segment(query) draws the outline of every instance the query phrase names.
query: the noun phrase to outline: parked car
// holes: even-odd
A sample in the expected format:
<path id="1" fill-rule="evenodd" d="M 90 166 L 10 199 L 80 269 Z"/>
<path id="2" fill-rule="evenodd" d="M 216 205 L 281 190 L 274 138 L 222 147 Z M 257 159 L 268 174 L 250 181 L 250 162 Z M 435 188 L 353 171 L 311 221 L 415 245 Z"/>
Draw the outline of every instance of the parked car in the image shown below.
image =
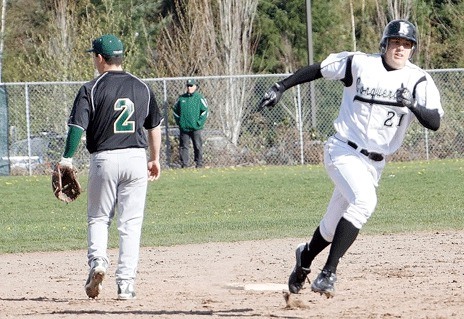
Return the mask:
<path id="1" fill-rule="evenodd" d="M 3 160 L 9 161 L 11 175 L 27 173 L 30 169 L 36 173 L 42 173 L 48 169 L 51 169 L 53 164 L 59 161 L 63 153 L 66 141 L 66 135 L 61 135 L 54 133 L 42 133 L 44 134 L 30 137 L 30 145 L 28 139 L 23 139 L 12 143 L 9 149 L 9 157 L 7 158 L 2 157 Z M 78 155 L 74 164 L 78 167 L 82 161 Z M 86 143 L 81 143 L 80 147 L 84 147 Z M 29 153 L 29 144 L 30 146 L 30 156 Z"/>

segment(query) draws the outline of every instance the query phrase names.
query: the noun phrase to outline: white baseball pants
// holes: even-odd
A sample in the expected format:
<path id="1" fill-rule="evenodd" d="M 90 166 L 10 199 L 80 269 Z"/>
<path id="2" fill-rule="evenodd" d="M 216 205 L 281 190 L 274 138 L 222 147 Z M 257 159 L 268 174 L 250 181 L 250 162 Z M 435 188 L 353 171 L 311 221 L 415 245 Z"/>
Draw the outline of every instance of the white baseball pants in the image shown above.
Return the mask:
<path id="1" fill-rule="evenodd" d="M 320 223 L 320 231 L 323 238 L 329 242 L 332 242 L 336 227 L 340 219 L 343 217 L 354 225 L 356 228 L 361 229 L 373 212 L 377 203 L 376 189 L 383 169 L 385 165 L 385 159 L 378 162 L 371 160 L 350 146 L 345 142 L 340 140 L 335 137 L 330 137 L 325 145 L 324 152 L 324 162 L 326 170 L 335 185 L 332 197 L 328 205 L 327 210 Z"/>
<path id="2" fill-rule="evenodd" d="M 119 255 L 116 273 L 116 281 L 126 280 L 131 281 L 135 280 L 139 256 L 141 232 L 145 206 L 147 186 L 147 162 L 145 149 L 141 148 L 126 149 L 105 151 L 91 154 L 88 187 L 88 257 L 89 265 L 94 258 L 99 257 L 107 260 L 108 231 L 116 211 L 117 213 L 117 227 L 119 235 Z"/>

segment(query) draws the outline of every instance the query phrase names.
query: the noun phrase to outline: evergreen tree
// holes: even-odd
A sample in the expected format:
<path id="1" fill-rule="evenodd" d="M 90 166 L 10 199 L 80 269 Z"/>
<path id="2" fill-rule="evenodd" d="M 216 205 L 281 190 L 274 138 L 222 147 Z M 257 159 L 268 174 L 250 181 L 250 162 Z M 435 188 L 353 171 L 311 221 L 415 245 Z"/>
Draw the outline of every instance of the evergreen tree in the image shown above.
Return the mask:
<path id="1" fill-rule="evenodd" d="M 91 61 L 84 51 L 89 47 L 92 39 L 104 33 L 114 33 L 122 38 L 126 46 L 126 69 L 142 77 L 156 77 L 156 63 L 159 59 L 159 40 L 169 21 L 176 25 L 180 24 L 178 12 L 174 9 L 177 1 L 165 0 L 146 1 L 142 0 L 16 0 L 7 2 L 2 69 L 3 82 L 28 81 L 83 80 L 93 76 Z M 381 33 L 387 21 L 398 15 L 408 14 L 408 18 L 419 27 L 419 50 L 414 61 L 425 68 L 455 68 L 463 65 L 464 37 L 464 2 L 456 0 L 405 0 L 401 1 L 379 0 L 348 1 L 343 0 L 328 0 L 324 1 L 312 1 L 312 30 L 314 61 L 320 61 L 332 52 L 357 49 L 366 52 L 377 52 Z M 251 32 L 252 47 L 256 45 L 255 55 L 248 57 L 253 60 L 252 73 L 288 73 L 308 64 L 306 12 L 306 0 L 259 0 L 256 17 Z M 161 76 L 175 76 L 164 72 Z M 354 29 L 350 19 L 354 18 Z M 170 61 L 174 65 L 179 61 Z M 353 44 L 353 31 L 355 36 Z"/>

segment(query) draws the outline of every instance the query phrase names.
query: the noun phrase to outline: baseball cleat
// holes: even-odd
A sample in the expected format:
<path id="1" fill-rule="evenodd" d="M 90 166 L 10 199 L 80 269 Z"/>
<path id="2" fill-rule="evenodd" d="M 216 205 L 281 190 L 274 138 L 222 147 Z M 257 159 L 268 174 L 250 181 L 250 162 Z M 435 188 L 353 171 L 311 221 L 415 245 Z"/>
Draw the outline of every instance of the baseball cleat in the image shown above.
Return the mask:
<path id="1" fill-rule="evenodd" d="M 133 284 L 127 281 L 120 281 L 118 284 L 118 299 L 121 300 L 125 300 L 136 299 L 136 296 Z"/>
<path id="2" fill-rule="evenodd" d="M 96 298 L 100 293 L 102 289 L 102 282 L 106 274 L 107 268 L 107 262 L 101 258 L 97 258 L 92 261 L 91 266 L 92 264 L 85 286 L 86 293 L 89 298 Z"/>
<path id="3" fill-rule="evenodd" d="M 296 294 L 301 290 L 304 284 L 307 279 L 307 275 L 311 272 L 309 268 L 305 268 L 301 266 L 301 255 L 304 250 L 306 246 L 306 243 L 300 243 L 296 249 L 295 254 L 296 260 L 296 264 L 292 272 L 289 277 L 288 283 L 289 291 Z"/>
<path id="4" fill-rule="evenodd" d="M 318 293 L 323 294 L 328 298 L 332 298 L 333 297 L 335 293 L 335 289 L 334 285 L 337 279 L 336 274 L 329 271 L 330 270 L 323 269 L 321 273 L 320 273 L 312 284 L 311 286 L 311 290 Z"/>

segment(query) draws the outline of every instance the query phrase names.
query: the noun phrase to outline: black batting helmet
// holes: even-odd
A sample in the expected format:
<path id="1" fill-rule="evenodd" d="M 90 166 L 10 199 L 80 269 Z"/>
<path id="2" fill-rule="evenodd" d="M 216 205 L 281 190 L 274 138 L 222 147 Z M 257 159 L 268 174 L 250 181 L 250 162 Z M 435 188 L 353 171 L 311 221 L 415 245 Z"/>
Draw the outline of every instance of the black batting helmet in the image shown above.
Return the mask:
<path id="1" fill-rule="evenodd" d="M 409 40 L 413 42 L 413 50 L 411 56 L 413 55 L 417 45 L 417 35 L 416 28 L 413 24 L 406 20 L 394 20 L 388 23 L 385 28 L 380 42 L 380 49 L 383 54 L 386 49 L 388 42 L 388 38 L 403 38 Z"/>

